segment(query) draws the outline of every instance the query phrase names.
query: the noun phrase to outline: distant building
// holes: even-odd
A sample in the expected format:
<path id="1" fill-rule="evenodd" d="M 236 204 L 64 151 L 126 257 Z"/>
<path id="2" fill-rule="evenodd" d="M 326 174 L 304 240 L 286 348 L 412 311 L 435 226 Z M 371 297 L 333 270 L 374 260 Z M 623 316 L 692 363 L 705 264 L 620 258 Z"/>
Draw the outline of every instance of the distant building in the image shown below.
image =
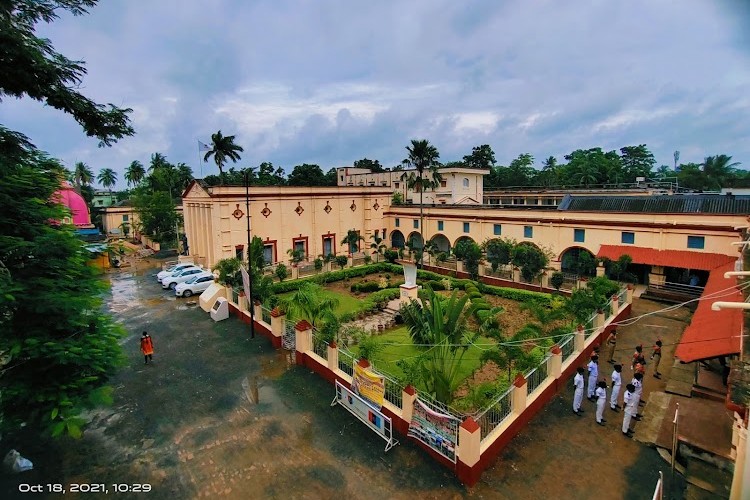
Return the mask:
<path id="1" fill-rule="evenodd" d="M 117 194 L 109 191 L 102 190 L 98 190 L 94 192 L 91 204 L 93 208 L 100 208 L 109 207 L 117 204 Z"/>
<path id="2" fill-rule="evenodd" d="M 102 240 L 103 236 L 100 232 L 91 222 L 91 216 L 87 204 L 81 195 L 75 191 L 73 187 L 67 182 L 63 182 L 60 189 L 53 194 L 53 199 L 68 208 L 70 212 L 70 217 L 65 217 L 61 222 L 64 224 L 71 224 L 75 226 L 77 235 L 86 241 L 93 242 Z"/>
<path id="3" fill-rule="evenodd" d="M 439 186 L 433 190 L 428 190 L 423 193 L 422 200 L 424 204 L 437 205 L 479 205 L 483 203 L 483 176 L 489 174 L 489 170 L 450 167 L 439 170 L 442 179 Z M 415 174 L 415 169 L 395 170 L 388 170 L 378 173 L 373 173 L 370 169 L 349 167 L 337 168 L 337 185 L 341 187 L 347 186 L 389 188 L 394 192 L 400 192 L 406 203 L 420 203 L 419 192 L 408 188 L 406 178 L 411 174 Z M 430 172 L 425 172 L 424 178 L 432 179 Z"/>

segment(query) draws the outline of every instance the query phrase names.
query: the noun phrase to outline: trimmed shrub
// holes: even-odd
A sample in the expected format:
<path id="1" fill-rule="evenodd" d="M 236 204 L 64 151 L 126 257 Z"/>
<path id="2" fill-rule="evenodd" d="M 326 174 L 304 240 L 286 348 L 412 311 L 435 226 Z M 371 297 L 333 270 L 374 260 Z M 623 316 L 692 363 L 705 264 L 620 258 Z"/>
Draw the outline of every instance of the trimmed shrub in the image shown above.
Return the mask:
<path id="1" fill-rule="evenodd" d="M 374 292 L 382 289 L 379 282 L 373 281 L 363 281 L 365 282 L 357 283 L 353 284 L 350 288 L 351 291 L 357 293 L 365 293 Z"/>

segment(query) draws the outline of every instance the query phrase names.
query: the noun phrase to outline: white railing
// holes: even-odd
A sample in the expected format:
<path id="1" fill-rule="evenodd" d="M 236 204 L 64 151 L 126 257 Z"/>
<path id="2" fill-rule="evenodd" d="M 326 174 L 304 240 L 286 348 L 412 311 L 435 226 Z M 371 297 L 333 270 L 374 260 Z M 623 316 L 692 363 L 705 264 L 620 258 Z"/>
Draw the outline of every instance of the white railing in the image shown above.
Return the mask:
<path id="1" fill-rule="evenodd" d="M 527 383 L 527 394 L 531 395 L 533 393 L 540 387 L 548 375 L 547 362 L 550 356 L 544 358 L 538 366 L 525 375 Z"/>
<path id="2" fill-rule="evenodd" d="M 485 409 L 480 411 L 474 418 L 481 430 L 481 440 L 485 441 L 487 438 L 496 427 L 502 424 L 504 420 L 510 416 L 512 412 L 512 399 L 513 385 L 508 390 L 498 397 L 489 405 Z"/>
<path id="3" fill-rule="evenodd" d="M 271 310 L 265 307 L 261 307 L 261 320 L 265 323 L 270 325 L 271 323 Z"/>

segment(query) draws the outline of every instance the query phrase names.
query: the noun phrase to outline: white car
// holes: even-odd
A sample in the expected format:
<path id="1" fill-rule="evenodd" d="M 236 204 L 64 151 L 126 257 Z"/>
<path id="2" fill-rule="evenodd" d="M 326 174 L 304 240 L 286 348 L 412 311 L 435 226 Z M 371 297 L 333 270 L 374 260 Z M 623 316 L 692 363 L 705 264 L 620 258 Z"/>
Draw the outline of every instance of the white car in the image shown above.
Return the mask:
<path id="1" fill-rule="evenodd" d="M 157 281 L 161 282 L 165 278 L 171 275 L 176 272 L 178 272 L 190 267 L 199 267 L 192 263 L 180 263 L 182 264 L 177 264 L 170 267 L 162 271 L 157 274 Z"/>
<path id="2" fill-rule="evenodd" d="M 184 282 L 198 274 L 205 272 L 204 270 L 198 267 L 191 267 L 178 271 L 165 278 L 161 282 L 163 290 L 169 288 L 174 289 L 177 284 Z"/>
<path id="3" fill-rule="evenodd" d="M 176 297 L 189 297 L 195 294 L 198 294 L 206 290 L 214 281 L 214 275 L 210 272 L 202 272 L 190 278 L 185 282 L 177 284 L 174 289 Z"/>

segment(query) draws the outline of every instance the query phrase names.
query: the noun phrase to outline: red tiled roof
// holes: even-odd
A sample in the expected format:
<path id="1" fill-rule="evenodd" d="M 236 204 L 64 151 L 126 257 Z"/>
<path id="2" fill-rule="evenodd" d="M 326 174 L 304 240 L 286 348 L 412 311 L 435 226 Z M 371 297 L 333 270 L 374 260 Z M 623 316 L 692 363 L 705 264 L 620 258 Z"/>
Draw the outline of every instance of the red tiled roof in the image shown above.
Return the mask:
<path id="1" fill-rule="evenodd" d="M 725 264 L 736 261 L 737 257 L 720 254 L 688 251 L 670 250 L 662 250 L 632 246 L 616 245 L 602 245 L 596 257 L 616 260 L 622 255 L 630 255 L 632 263 L 684 268 L 709 271 Z"/>
<path id="2" fill-rule="evenodd" d="M 736 284 L 736 278 L 725 279 L 723 275 L 727 271 L 734 271 L 734 262 L 729 262 L 711 270 L 700 302 L 693 316 L 691 323 L 685 330 L 675 352 L 675 357 L 684 362 L 690 362 L 698 360 L 739 353 L 743 322 L 743 309 L 728 309 L 712 312 L 711 307 L 715 301 L 744 302 L 741 292 L 735 288 L 730 290 L 726 290 Z M 715 296 L 709 299 L 702 298 L 721 291 L 721 296 Z"/>

